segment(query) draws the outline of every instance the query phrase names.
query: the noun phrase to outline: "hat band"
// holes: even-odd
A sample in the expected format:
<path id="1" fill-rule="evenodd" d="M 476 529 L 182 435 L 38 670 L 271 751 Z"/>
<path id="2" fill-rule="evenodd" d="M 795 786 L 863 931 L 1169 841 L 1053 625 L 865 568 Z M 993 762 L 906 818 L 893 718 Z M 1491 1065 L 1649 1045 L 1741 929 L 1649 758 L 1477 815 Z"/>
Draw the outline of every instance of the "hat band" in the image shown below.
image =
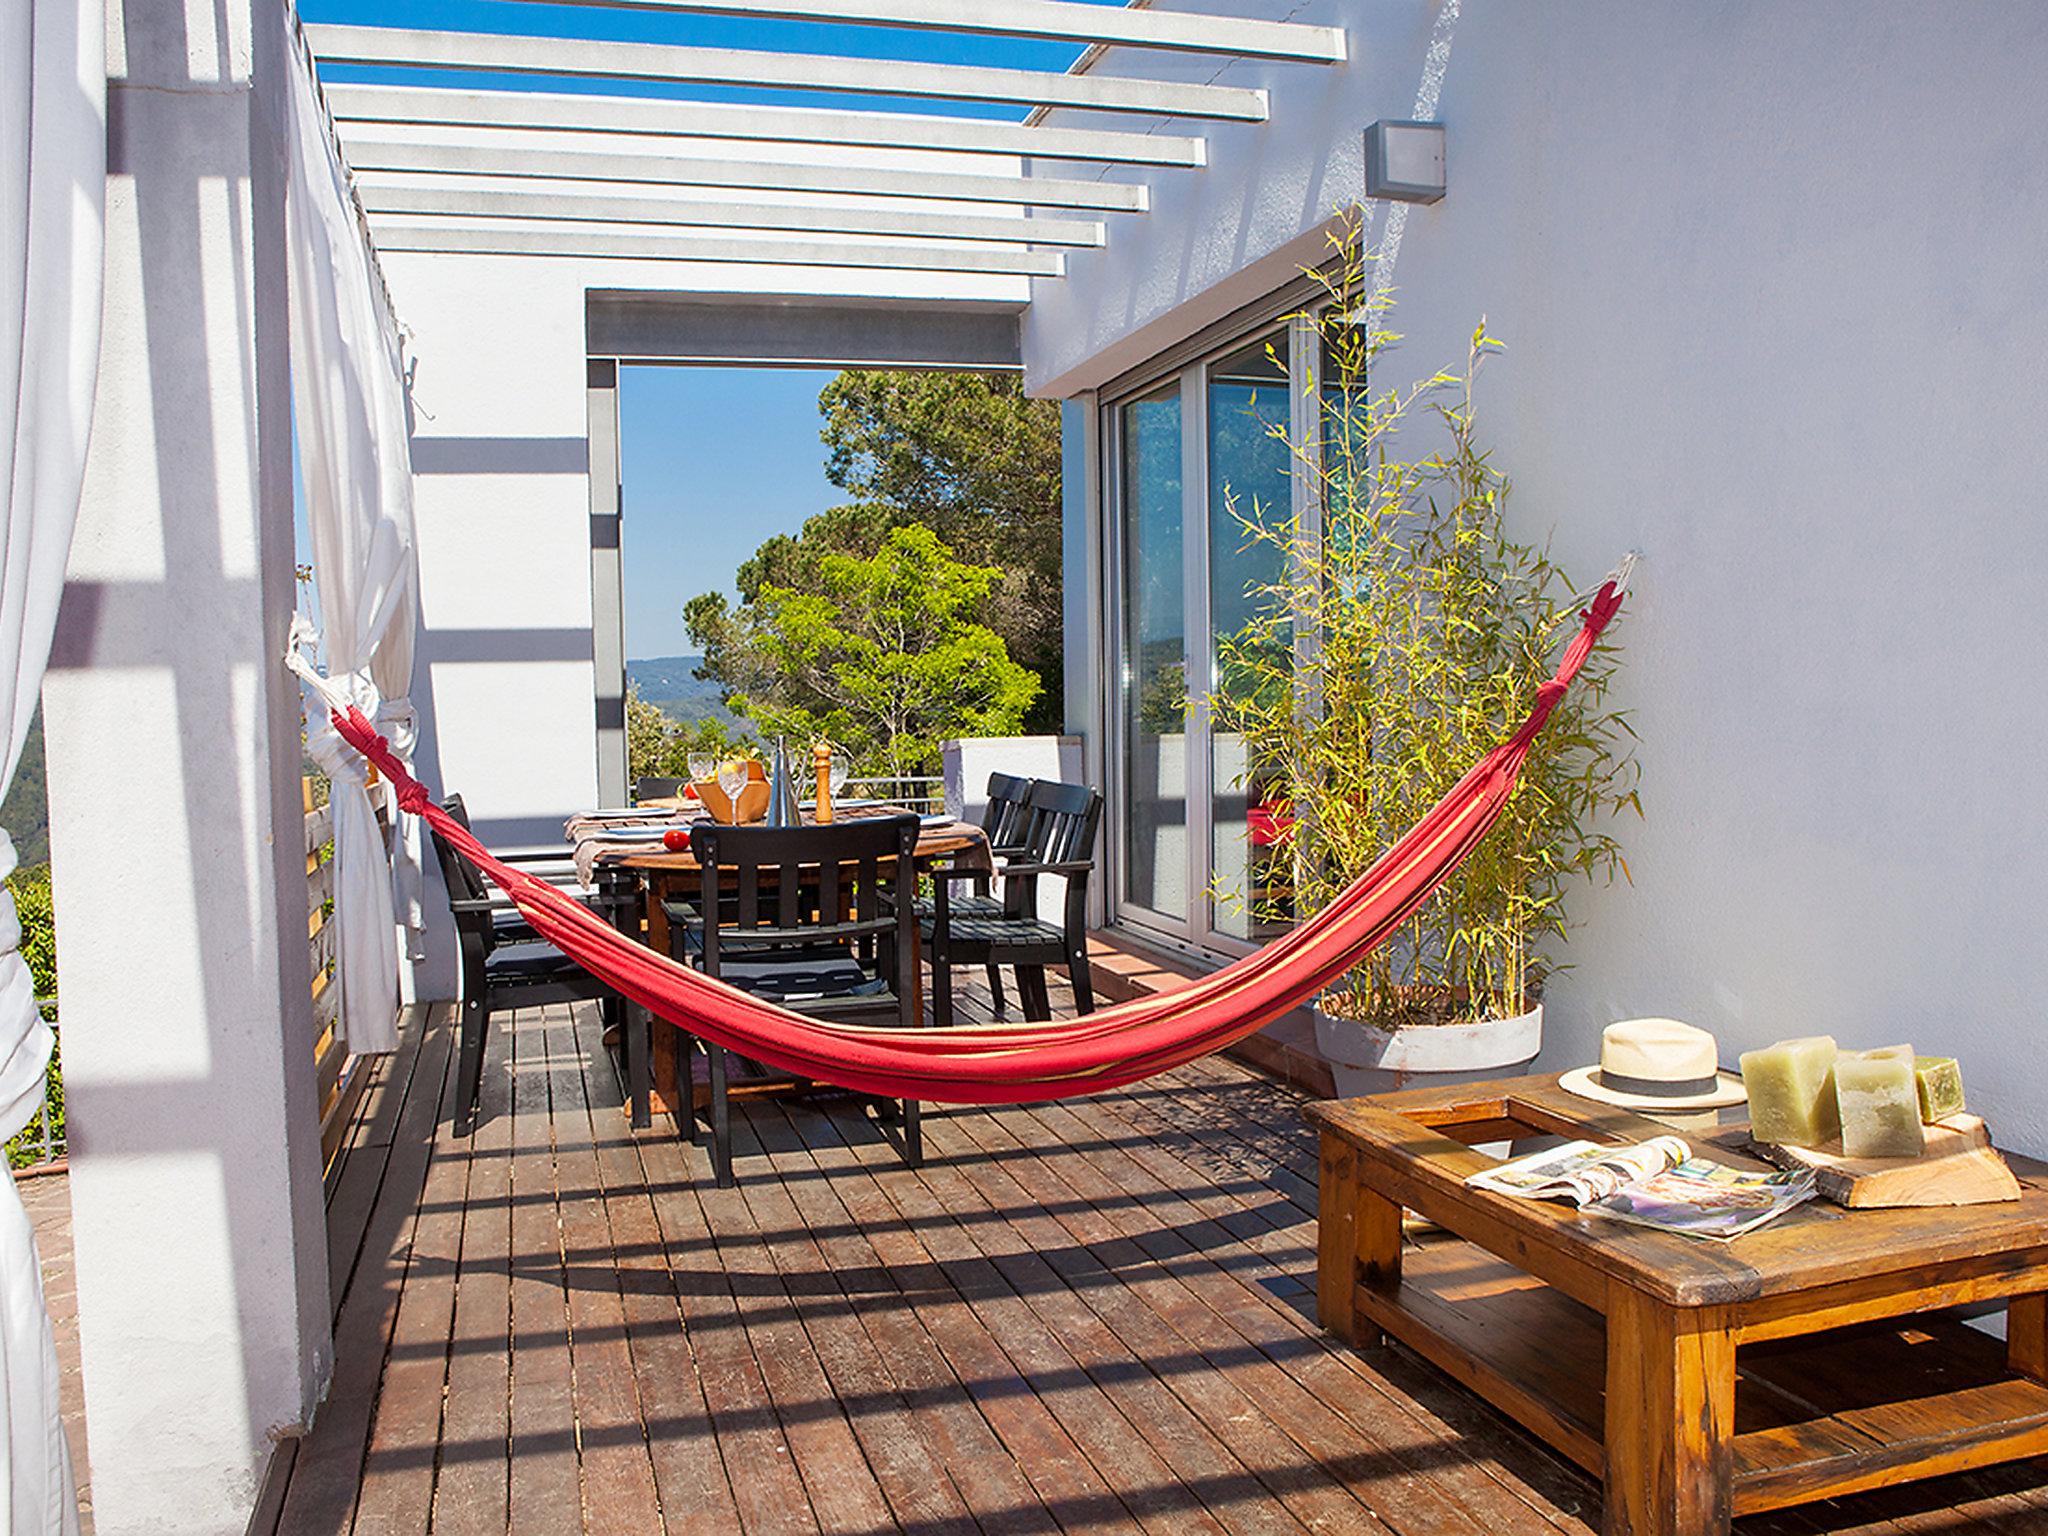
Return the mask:
<path id="1" fill-rule="evenodd" d="M 1714 1091 L 1719 1085 L 1718 1074 L 1684 1080 L 1648 1079 L 1620 1074 L 1602 1068 L 1597 1075 L 1602 1086 L 1613 1091 L 1647 1097 L 1672 1098 L 1696 1096 Z"/>

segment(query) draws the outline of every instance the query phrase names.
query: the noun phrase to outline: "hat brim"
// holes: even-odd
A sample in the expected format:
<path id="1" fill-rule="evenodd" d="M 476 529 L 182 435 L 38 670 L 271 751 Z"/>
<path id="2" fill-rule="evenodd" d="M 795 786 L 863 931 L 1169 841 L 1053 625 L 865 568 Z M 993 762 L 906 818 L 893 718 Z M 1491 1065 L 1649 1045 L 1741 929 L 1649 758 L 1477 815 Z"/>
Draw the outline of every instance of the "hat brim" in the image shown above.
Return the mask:
<path id="1" fill-rule="evenodd" d="M 1605 1087 L 1599 1080 L 1597 1066 L 1584 1066 L 1565 1072 L 1559 1079 L 1558 1087 L 1579 1097 L 1624 1108 L 1660 1111 L 1718 1108 L 1740 1104 L 1746 1101 L 1746 1091 L 1739 1076 L 1725 1072 L 1717 1073 L 1717 1087 L 1710 1092 L 1674 1097 L 1631 1094 Z"/>

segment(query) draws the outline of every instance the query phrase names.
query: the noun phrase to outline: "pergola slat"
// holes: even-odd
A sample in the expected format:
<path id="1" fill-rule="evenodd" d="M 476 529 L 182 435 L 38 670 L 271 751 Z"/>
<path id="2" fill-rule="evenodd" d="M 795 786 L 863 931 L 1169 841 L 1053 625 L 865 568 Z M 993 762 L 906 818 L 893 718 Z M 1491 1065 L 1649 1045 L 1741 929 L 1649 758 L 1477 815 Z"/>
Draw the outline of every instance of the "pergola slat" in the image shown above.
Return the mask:
<path id="1" fill-rule="evenodd" d="M 1069 74 L 989 67 L 547 36 L 467 33 L 337 25 L 309 25 L 304 29 L 315 53 L 323 62 L 725 85 L 990 102 L 1242 121 L 1263 121 L 1268 113 L 1264 90 L 1083 74 Z"/>
<path id="2" fill-rule="evenodd" d="M 1103 225 L 1095 221 L 914 211 L 882 206 L 827 207 L 682 200 L 678 198 L 493 189 L 470 186 L 392 186 L 364 184 L 359 192 L 368 213 L 559 220 L 761 231 L 791 231 L 987 241 L 1090 247 L 1103 244 Z"/>
<path id="3" fill-rule="evenodd" d="M 1144 210 L 1149 190 L 1140 184 L 1004 175 L 984 175 L 736 159 L 719 161 L 645 154 L 605 154 L 566 150 L 527 149 L 491 144 L 458 144 L 345 137 L 342 147 L 356 172 L 408 172 L 523 177 L 645 185 L 696 186 L 771 191 L 822 192 L 1130 212 Z"/>
<path id="4" fill-rule="evenodd" d="M 1058 252 L 989 248 L 960 244 L 927 244 L 788 241 L 721 235 L 643 235 L 607 230 L 497 228 L 460 225 L 394 222 L 388 216 L 371 219 L 377 247 L 383 253 L 495 254 L 566 258 L 841 267 L 1053 277 L 1064 275 L 1064 257 Z"/>
<path id="5" fill-rule="evenodd" d="M 1320 63 L 1340 63 L 1348 56 L 1344 29 L 1274 20 L 1079 3 L 1075 0 L 815 0 L 542 0 L 543 3 L 845 23 L 985 35 L 1026 37 Z"/>
<path id="6" fill-rule="evenodd" d="M 655 98 L 340 82 L 324 86 L 324 94 L 338 123 L 394 123 L 602 133 L 1022 155 L 1045 159 L 1186 167 L 1206 164 L 1206 143 L 1202 138 L 1104 129 L 1077 129 L 930 115 L 695 102 Z"/>

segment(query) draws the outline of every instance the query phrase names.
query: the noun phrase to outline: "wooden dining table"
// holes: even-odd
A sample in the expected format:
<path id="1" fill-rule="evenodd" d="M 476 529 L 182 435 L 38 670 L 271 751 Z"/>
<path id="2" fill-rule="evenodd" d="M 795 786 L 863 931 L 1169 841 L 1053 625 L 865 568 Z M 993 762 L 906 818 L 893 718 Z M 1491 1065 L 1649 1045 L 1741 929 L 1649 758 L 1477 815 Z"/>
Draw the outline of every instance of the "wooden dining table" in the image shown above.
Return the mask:
<path id="1" fill-rule="evenodd" d="M 596 868 L 637 875 L 643 897 L 643 940 L 660 954 L 670 954 L 669 924 L 664 902 L 697 892 L 700 867 L 693 853 L 644 843 L 622 842 L 598 850 Z M 926 821 L 920 828 L 914 860 L 922 872 L 943 861 L 954 868 L 992 870 L 993 861 L 987 836 L 979 826 L 955 817 Z M 652 1030 L 650 1102 L 653 1109 L 678 1114 L 673 1092 L 677 1038 L 673 1029 Z M 885 804 L 838 808 L 834 824 L 851 819 L 915 814 L 902 807 Z M 785 1076 L 735 1083 L 731 1092 L 737 1097 L 787 1090 L 796 1080 Z M 925 1006 L 922 968 L 915 951 L 912 956 L 912 979 L 915 1016 L 922 1020 Z M 682 802 L 649 801 L 650 806 L 672 806 L 680 813 L 686 808 Z M 810 808 L 801 812 L 806 825 L 814 824 Z M 685 828 L 699 817 L 676 822 Z"/>

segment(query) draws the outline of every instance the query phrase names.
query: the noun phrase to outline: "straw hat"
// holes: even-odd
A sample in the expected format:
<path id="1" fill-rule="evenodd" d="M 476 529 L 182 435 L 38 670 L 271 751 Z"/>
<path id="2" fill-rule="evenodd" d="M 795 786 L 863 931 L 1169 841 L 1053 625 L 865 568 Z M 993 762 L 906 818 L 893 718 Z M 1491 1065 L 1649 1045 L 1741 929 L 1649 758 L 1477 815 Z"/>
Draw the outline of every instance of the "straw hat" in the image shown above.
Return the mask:
<path id="1" fill-rule="evenodd" d="M 1716 1108 L 1742 1103 L 1747 1096 L 1739 1076 L 1718 1071 L 1718 1049 L 1711 1033 L 1673 1019 L 1646 1018 L 1614 1022 L 1603 1030 L 1600 1064 L 1567 1071 L 1560 1079 L 1560 1087 L 1581 1097 L 1628 1108 L 1671 1110 Z"/>

